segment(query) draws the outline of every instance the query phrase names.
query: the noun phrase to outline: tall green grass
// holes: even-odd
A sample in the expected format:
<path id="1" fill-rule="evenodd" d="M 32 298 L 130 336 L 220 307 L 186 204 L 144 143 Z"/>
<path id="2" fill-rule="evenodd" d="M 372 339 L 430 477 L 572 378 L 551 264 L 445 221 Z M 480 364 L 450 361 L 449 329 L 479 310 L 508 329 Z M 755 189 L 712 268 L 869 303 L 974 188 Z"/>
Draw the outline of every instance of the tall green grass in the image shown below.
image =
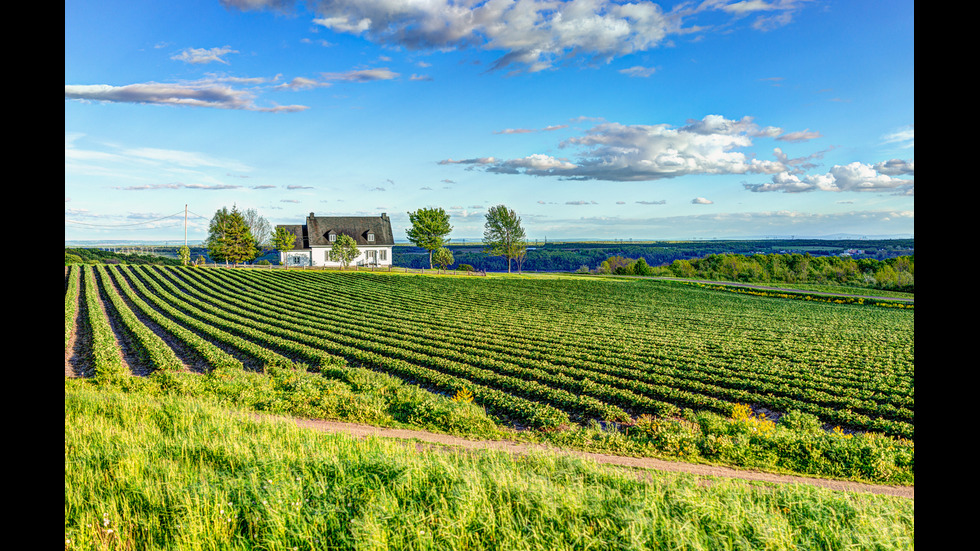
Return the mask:
<path id="1" fill-rule="evenodd" d="M 231 415 L 213 400 L 166 394 L 128 393 L 79 381 L 65 381 L 65 548 L 80 549 L 603 549 L 904 549 L 914 546 L 914 501 L 882 496 L 849 494 L 796 485 L 771 486 L 689 476 L 613 470 L 588 461 L 558 455 L 419 450 L 414 445 L 376 438 L 362 439 L 301 429 L 289 423 L 259 422 L 246 415 Z"/>

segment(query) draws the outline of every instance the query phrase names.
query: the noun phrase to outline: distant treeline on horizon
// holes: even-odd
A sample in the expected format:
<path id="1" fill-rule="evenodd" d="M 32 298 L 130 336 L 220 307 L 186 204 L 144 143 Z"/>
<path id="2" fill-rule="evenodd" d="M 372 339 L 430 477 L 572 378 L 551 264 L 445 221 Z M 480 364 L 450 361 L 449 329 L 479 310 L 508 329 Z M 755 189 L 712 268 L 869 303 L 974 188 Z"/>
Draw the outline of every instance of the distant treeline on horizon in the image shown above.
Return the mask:
<path id="1" fill-rule="evenodd" d="M 549 242 L 545 245 L 531 241 L 521 267 L 522 271 L 573 271 L 594 270 L 610 257 L 642 258 L 651 266 L 667 266 L 678 260 L 688 260 L 705 257 L 712 254 L 808 254 L 812 256 L 849 256 L 856 259 L 867 258 L 880 260 L 914 254 L 914 239 L 876 240 L 833 240 L 808 239 L 804 240 L 790 240 L 639 242 Z M 454 263 L 450 269 L 465 263 L 478 270 L 495 271 L 507 271 L 506 258 L 487 256 L 479 243 L 457 243 L 452 241 L 445 246 L 453 253 Z M 393 251 L 393 265 L 411 268 L 429 268 L 428 251 L 414 246 L 396 246 Z"/>

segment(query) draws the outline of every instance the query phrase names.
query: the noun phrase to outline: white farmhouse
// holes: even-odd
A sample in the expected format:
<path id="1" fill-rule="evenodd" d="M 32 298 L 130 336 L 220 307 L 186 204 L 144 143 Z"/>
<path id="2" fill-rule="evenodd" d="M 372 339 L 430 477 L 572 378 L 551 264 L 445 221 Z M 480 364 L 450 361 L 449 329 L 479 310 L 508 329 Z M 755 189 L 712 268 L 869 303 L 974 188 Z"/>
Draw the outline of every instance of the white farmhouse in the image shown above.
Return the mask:
<path id="1" fill-rule="evenodd" d="M 286 266 L 317 266 L 340 267 L 342 263 L 330 261 L 329 254 L 338 235 L 344 234 L 354 238 L 360 253 L 350 264 L 360 266 L 390 266 L 394 241 L 389 217 L 384 213 L 379 216 L 364 216 L 316 217 L 312 211 L 303 225 L 280 225 L 296 236 L 292 250 L 280 253 L 280 261 Z"/>

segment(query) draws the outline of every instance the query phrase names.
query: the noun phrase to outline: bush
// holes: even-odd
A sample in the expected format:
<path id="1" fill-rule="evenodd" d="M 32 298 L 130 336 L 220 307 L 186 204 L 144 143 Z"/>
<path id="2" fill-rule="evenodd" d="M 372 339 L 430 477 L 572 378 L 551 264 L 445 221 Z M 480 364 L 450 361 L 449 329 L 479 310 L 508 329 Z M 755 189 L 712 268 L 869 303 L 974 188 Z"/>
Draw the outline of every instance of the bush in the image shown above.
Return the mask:
<path id="1" fill-rule="evenodd" d="M 262 259 L 255 264 L 259 265 L 263 265 L 263 266 L 267 265 L 271 265 L 271 263 L 270 261 L 266 259 Z"/>
<path id="2" fill-rule="evenodd" d="M 814 415 L 792 410 L 780 417 L 778 424 L 779 426 L 804 433 L 813 434 L 819 432 L 821 428 L 821 424 L 818 418 Z"/>
<path id="3" fill-rule="evenodd" d="M 65 256 L 65 265 L 75 264 L 79 264 L 83 262 L 83 260 L 80 256 L 76 254 L 66 253 Z"/>
<path id="4" fill-rule="evenodd" d="M 475 269 L 472 265 L 466 264 L 459 264 L 456 269 L 462 271 L 471 272 L 475 271 Z"/>

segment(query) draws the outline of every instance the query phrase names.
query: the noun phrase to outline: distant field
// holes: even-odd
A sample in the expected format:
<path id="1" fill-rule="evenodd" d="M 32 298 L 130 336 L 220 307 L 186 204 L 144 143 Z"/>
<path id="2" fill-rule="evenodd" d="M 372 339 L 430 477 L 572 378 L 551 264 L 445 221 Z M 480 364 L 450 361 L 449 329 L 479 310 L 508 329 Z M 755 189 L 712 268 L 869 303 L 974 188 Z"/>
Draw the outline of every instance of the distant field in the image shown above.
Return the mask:
<path id="1" fill-rule="evenodd" d="M 132 298 L 176 324 L 170 338 L 222 341 L 221 351 L 207 362 L 250 364 L 300 361 L 312 367 L 349 363 L 383 371 L 447 395 L 465 389 L 490 413 L 520 426 L 547 428 L 594 420 L 628 422 L 641 415 L 669 416 L 684 407 L 730 415 L 736 402 L 778 413 L 794 410 L 815 414 L 824 424 L 914 438 L 914 312 L 877 306 L 826 304 L 733 294 L 660 281 L 562 277 L 540 278 L 463 278 L 390 274 L 115 266 L 91 271 L 89 276 L 131 293 Z M 164 368 L 147 356 L 147 370 Z"/>

